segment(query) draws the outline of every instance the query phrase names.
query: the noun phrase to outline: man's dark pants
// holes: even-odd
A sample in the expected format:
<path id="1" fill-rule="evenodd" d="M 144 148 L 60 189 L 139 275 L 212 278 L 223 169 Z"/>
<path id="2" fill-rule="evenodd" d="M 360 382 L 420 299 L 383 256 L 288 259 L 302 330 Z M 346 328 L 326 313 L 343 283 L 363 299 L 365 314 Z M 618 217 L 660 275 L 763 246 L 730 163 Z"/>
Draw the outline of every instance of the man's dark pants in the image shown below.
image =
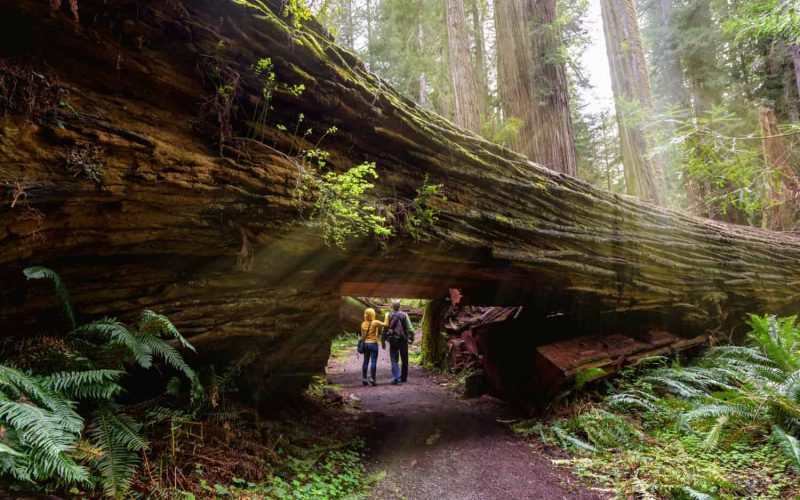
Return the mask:
<path id="1" fill-rule="evenodd" d="M 402 340 L 397 348 L 390 344 L 390 356 L 392 376 L 393 380 L 398 380 L 402 382 L 406 382 L 408 374 L 408 343 Z M 398 356 L 402 361 L 402 368 L 398 366 Z"/>

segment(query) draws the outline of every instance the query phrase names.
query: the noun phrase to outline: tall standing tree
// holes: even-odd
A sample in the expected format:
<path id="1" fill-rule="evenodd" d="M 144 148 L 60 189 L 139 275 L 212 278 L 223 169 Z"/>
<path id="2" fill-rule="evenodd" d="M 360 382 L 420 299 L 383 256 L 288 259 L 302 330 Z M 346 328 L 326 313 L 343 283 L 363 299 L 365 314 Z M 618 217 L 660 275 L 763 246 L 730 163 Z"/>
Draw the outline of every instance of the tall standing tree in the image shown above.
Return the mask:
<path id="1" fill-rule="evenodd" d="M 680 56 L 677 28 L 673 6 L 674 0 L 656 0 L 647 11 L 647 26 L 644 32 L 650 42 L 649 59 L 652 65 L 653 91 L 655 99 L 663 108 L 670 107 L 678 107 L 684 114 L 691 106 L 691 100 L 684 81 L 684 71 Z"/>
<path id="2" fill-rule="evenodd" d="M 724 73 L 719 63 L 722 58 L 720 54 L 724 38 L 713 20 L 710 0 L 688 0 L 681 8 L 680 12 L 676 14 L 678 40 L 682 63 L 689 85 L 694 115 L 698 118 L 706 117 L 714 106 L 718 105 L 722 95 L 721 88 L 724 83 Z"/>
<path id="3" fill-rule="evenodd" d="M 650 155 L 652 144 L 644 128 L 650 119 L 653 110 L 650 81 L 646 66 L 642 41 L 636 11 L 633 0 L 601 0 L 601 11 L 616 111 L 627 192 L 631 194 L 658 204 L 664 204 L 665 196 L 660 167 L 656 159 Z"/>
<path id="4" fill-rule="evenodd" d="M 482 133 L 482 121 L 470 50 L 465 10 L 463 0 L 446 0 L 446 19 L 447 25 L 450 69 L 455 109 L 455 121 L 457 125 L 478 134 Z"/>
<path id="5" fill-rule="evenodd" d="M 489 92 L 486 61 L 486 48 L 484 34 L 483 4 L 482 0 L 470 0 L 470 14 L 472 22 L 472 30 L 474 50 L 474 72 L 481 116 L 487 117 L 489 112 L 488 102 L 489 96 Z"/>
<path id="6" fill-rule="evenodd" d="M 561 36 L 557 22 L 556 0 L 524 0 L 524 19 L 532 40 L 533 70 L 533 120 L 531 130 L 533 134 L 535 155 L 531 159 L 553 170 L 575 176 L 577 175 L 577 162 L 574 135 L 569 104 L 569 89 L 564 58 L 561 49 Z"/>
<path id="7" fill-rule="evenodd" d="M 790 50 L 792 55 L 793 64 L 793 68 L 795 75 L 795 80 L 797 91 L 798 96 L 800 99 L 800 40 L 790 46 Z"/>
<path id="8" fill-rule="evenodd" d="M 535 161 L 536 157 L 534 134 L 532 128 L 535 121 L 532 108 L 534 91 L 533 86 L 533 56 L 531 39 L 526 33 L 524 19 L 524 6 L 522 0 L 494 0 L 494 12 L 496 39 L 498 92 L 504 121 L 509 122 L 514 120 L 519 122 L 518 131 L 509 142 L 511 149 Z"/>

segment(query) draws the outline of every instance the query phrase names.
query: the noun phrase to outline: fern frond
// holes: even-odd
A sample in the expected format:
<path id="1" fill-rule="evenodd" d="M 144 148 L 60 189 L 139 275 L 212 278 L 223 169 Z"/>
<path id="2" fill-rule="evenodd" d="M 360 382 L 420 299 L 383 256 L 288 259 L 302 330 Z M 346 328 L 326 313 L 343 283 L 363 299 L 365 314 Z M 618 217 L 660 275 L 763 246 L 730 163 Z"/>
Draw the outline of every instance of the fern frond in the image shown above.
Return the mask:
<path id="1" fill-rule="evenodd" d="M 687 486 L 684 486 L 684 491 L 694 500 L 713 500 L 716 498 L 711 495 L 704 493 Z"/>
<path id="2" fill-rule="evenodd" d="M 717 404 L 709 404 L 701 405 L 683 414 L 682 418 L 687 421 L 691 421 L 703 418 L 736 417 L 740 417 L 746 420 L 757 421 L 763 420 L 763 415 L 757 407 L 752 406 L 745 404 L 728 404 L 721 403 Z"/>
<path id="3" fill-rule="evenodd" d="M 147 345 L 141 342 L 139 337 L 133 332 L 128 329 L 125 325 L 113 318 L 105 318 L 80 326 L 72 331 L 70 335 L 81 336 L 99 336 L 114 343 L 124 347 L 130 352 L 136 362 L 143 368 L 150 368 L 152 365 L 152 351 Z"/>
<path id="4" fill-rule="evenodd" d="M 21 443 L 26 448 L 27 470 L 20 475 L 40 479 L 46 479 L 54 475 L 67 482 L 86 482 L 90 479 L 88 471 L 75 463 L 73 459 L 68 455 L 78 436 L 65 426 L 63 421 L 58 414 L 32 404 L 6 400 L 0 400 L 0 421 L 7 427 L 13 429 Z"/>
<path id="5" fill-rule="evenodd" d="M 706 436 L 703 447 L 704 451 L 709 451 L 716 448 L 723 430 L 729 420 L 729 416 L 725 415 L 720 415 L 717 419 L 715 423 L 709 431 Z"/>
<path id="6" fill-rule="evenodd" d="M 58 415 L 62 419 L 64 427 L 71 432 L 79 433 L 83 426 L 83 419 L 74 411 L 75 403 L 69 400 L 64 396 L 47 388 L 45 384 L 38 378 L 4 365 L 0 365 L 0 388 L 11 389 L 13 397 L 8 399 L 18 400 L 26 398 L 36 405 L 43 407 Z"/>
<path id="7" fill-rule="evenodd" d="M 178 340 L 183 347 L 192 351 L 196 352 L 195 348 L 183 337 L 177 329 L 167 317 L 156 313 L 150 310 L 145 310 L 140 317 L 139 326 L 139 331 L 158 337 L 170 336 Z"/>
<path id="8" fill-rule="evenodd" d="M 789 461 L 792 466 L 796 471 L 800 472 L 800 441 L 795 437 L 790 435 L 783 429 L 779 426 L 772 426 L 772 432 L 773 436 L 784 455 Z"/>
<path id="9" fill-rule="evenodd" d="M 147 448 L 148 444 L 139 434 L 141 426 L 125 413 L 119 405 L 108 403 L 100 406 L 96 411 L 89 430 L 93 445 L 102 451 L 102 456 L 96 462 L 96 466 L 101 474 L 104 492 L 107 496 L 115 498 L 124 498 L 129 490 L 140 461 L 139 451 Z"/>
<path id="10" fill-rule="evenodd" d="M 183 373 L 189 380 L 194 381 L 197 379 L 197 375 L 188 365 L 178 351 L 163 340 L 148 333 L 139 332 L 136 336 L 138 342 L 142 345 L 146 346 L 149 352 L 162 360 L 168 365 Z"/>
<path id="11" fill-rule="evenodd" d="M 592 453 L 597 453 L 600 451 L 594 446 L 576 437 L 556 424 L 551 428 L 555 436 L 557 437 L 563 448 L 568 449 L 572 447 Z"/>
<path id="12" fill-rule="evenodd" d="M 51 279 L 54 284 L 56 293 L 67 316 L 73 329 L 77 326 L 76 314 L 71 299 L 70 295 L 66 286 L 61 280 L 58 274 L 48 268 L 40 266 L 34 266 L 23 269 L 23 274 L 29 279 Z"/>
<path id="13" fill-rule="evenodd" d="M 60 392 L 71 398 L 80 399 L 86 398 L 99 399 L 110 399 L 122 391 L 122 387 L 116 382 L 125 372 L 118 370 L 93 370 L 70 372 L 60 372 L 43 377 L 42 381 L 44 385 L 52 390 Z"/>
<path id="14" fill-rule="evenodd" d="M 216 386 L 219 392 L 230 392 L 233 388 L 233 384 L 238 376 L 241 374 L 242 369 L 253 362 L 256 357 L 256 353 L 250 350 L 229 366 L 221 376 L 214 376 Z"/>
<path id="15" fill-rule="evenodd" d="M 656 413 L 662 410 L 655 404 L 659 399 L 651 394 L 640 391 L 633 390 L 622 393 L 615 394 L 607 397 L 605 400 L 609 407 L 615 409 L 622 409 L 630 407 L 637 407 Z"/>

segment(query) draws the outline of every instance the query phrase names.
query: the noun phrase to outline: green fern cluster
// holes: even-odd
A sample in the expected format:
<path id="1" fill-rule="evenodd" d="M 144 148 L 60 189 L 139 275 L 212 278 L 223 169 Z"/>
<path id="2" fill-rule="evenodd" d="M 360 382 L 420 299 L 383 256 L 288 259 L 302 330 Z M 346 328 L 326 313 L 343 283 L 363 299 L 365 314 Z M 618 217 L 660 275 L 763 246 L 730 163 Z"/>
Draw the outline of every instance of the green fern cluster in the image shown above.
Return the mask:
<path id="1" fill-rule="evenodd" d="M 127 367 L 135 364 L 146 369 L 159 362 L 174 369 L 188 379 L 197 400 L 203 392 L 197 376 L 166 338 L 174 339 L 185 348 L 195 351 L 167 318 L 151 311 L 142 313 L 136 328 L 131 328 L 111 317 L 79 325 L 66 287 L 56 273 L 44 267 L 32 267 L 23 271 L 29 279 L 51 279 L 70 324 L 70 329 L 61 340 L 70 349 L 56 349 L 62 360 L 53 364 L 59 371 L 48 373 L 49 366 L 36 366 L 35 374 L 0 364 L 0 454 L 0 472 L 22 481 L 54 480 L 63 484 L 90 483 L 94 472 L 98 473 L 104 493 L 109 497 L 122 498 L 128 493 L 143 450 L 149 447 L 142 435 L 142 426 L 114 400 L 123 390 L 119 382 Z"/>
<path id="2" fill-rule="evenodd" d="M 726 430 L 755 425 L 772 432 L 773 439 L 796 469 L 800 471 L 800 339 L 796 316 L 783 318 L 749 315 L 752 331 L 748 335 L 749 343 L 745 346 L 725 346 L 712 349 L 690 367 L 675 366 L 658 368 L 645 373 L 639 380 L 651 387 L 653 391 L 624 391 L 606 399 L 612 408 L 637 407 L 656 412 L 665 410 L 658 405 L 658 394 L 672 394 L 691 403 L 691 408 L 679 417 L 688 424 L 698 421 L 713 422 L 706 434 L 705 449 L 714 449 Z"/>

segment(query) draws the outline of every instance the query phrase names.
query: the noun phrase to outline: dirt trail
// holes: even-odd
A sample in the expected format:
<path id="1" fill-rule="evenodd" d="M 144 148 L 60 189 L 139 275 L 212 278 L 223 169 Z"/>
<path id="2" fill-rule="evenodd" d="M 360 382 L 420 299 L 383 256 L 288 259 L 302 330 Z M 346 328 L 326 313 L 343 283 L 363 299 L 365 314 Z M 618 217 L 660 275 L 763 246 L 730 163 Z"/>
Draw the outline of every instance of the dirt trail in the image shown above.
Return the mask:
<path id="1" fill-rule="evenodd" d="M 567 472 L 554 470 L 548 459 L 538 454 L 521 438 L 511 433 L 505 425 L 497 422 L 496 418 L 508 418 L 512 414 L 502 402 L 486 397 L 470 400 L 461 400 L 438 383 L 434 376 L 419 367 L 411 366 L 408 382 L 397 386 L 391 386 L 388 352 L 381 350 L 378 362 L 378 385 L 365 387 L 361 384 L 361 357 L 354 351 L 344 360 L 331 362 L 328 368 L 328 380 L 344 387 L 345 398 L 353 394 L 361 399 L 363 411 L 371 416 L 375 426 L 366 437 L 370 472 L 385 470 L 387 474 L 372 496 L 378 499 L 442 500 L 499 499 L 594 499 L 602 497 L 581 487 Z"/>

